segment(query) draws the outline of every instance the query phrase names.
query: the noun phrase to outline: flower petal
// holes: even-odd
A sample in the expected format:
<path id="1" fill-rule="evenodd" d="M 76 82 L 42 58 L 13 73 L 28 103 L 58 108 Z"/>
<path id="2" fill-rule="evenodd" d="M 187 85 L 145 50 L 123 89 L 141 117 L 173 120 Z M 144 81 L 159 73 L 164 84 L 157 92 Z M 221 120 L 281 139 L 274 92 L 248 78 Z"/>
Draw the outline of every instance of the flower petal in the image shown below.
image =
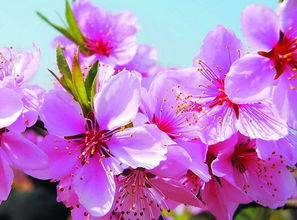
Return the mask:
<path id="1" fill-rule="evenodd" d="M 272 88 L 274 81 L 275 69 L 271 68 L 272 64 L 269 59 L 258 55 L 249 54 L 244 56 L 234 63 L 231 67 L 229 72 L 226 77 L 225 82 L 225 91 L 228 96 L 232 102 L 238 104 L 255 103 L 262 100 L 267 98 L 271 98 L 272 94 Z"/>
<path id="2" fill-rule="evenodd" d="M 109 175 L 102 165 L 102 163 L 99 163 L 96 159 L 92 158 L 94 159 L 90 159 L 90 164 L 86 164 L 81 168 L 75 174 L 73 181 L 73 186 L 76 193 L 79 199 L 79 201 L 88 211 L 91 215 L 96 216 L 103 216 L 109 212 L 112 206 L 114 200 L 115 190 L 115 184 L 113 176 Z"/>
<path id="3" fill-rule="evenodd" d="M 8 129 L 17 132 L 24 132 L 27 127 L 30 127 L 34 125 L 38 118 L 38 114 L 36 111 L 28 110 L 24 109 L 24 110 L 22 113 L 15 122 L 8 127 Z"/>
<path id="4" fill-rule="evenodd" d="M 81 109 L 78 103 L 73 100 L 72 96 L 65 92 L 61 90 L 53 90 L 45 94 L 44 98 L 44 102 L 41 108 L 41 116 L 42 120 L 45 124 L 45 127 L 50 131 L 48 132 L 55 135 L 64 136 L 70 136 L 80 134 L 85 132 L 85 122 L 83 114 Z"/>
<path id="5" fill-rule="evenodd" d="M 20 115 L 22 111 L 23 105 L 21 101 L 21 97 L 16 93 L 12 90 L 5 88 L 0 88 L 0 107 L 1 105 L 0 112 L 0 128 L 2 128 L 10 125 L 17 120 L 17 119 Z"/>
<path id="6" fill-rule="evenodd" d="M 193 61 L 193 65 L 199 67 L 199 62 L 201 61 L 207 64 L 208 68 L 212 69 L 213 71 L 217 71 L 218 74 L 226 74 L 229 70 L 231 64 L 241 56 L 244 52 L 243 46 L 241 42 L 235 35 L 232 31 L 226 28 L 219 24 L 214 30 L 210 31 L 204 39 L 203 43 L 198 54 L 194 57 Z"/>
<path id="7" fill-rule="evenodd" d="M 28 140 L 23 136 L 17 133 L 11 131 L 9 132 L 5 132 L 1 137 L 1 145 L 3 149 L 6 153 L 13 166 L 21 170 L 38 169 L 46 168 L 48 165 L 48 159 L 47 155 L 34 144 Z"/>
<path id="8" fill-rule="evenodd" d="M 174 179 L 169 180 L 165 180 L 160 178 L 152 178 L 154 179 L 150 179 L 150 183 L 162 193 L 167 199 L 178 202 L 188 205 L 197 206 L 202 207 L 201 201 L 197 199 L 195 195 L 188 190 L 184 188 L 184 186 L 178 181 L 172 180 Z"/>
<path id="9" fill-rule="evenodd" d="M 279 25 L 278 18 L 274 11 L 268 7 L 264 5 L 252 4 L 246 7 L 242 13 L 241 20 L 241 26 L 243 34 L 248 45 L 251 50 L 256 51 L 270 51 L 277 43 L 279 39 L 279 35 L 280 29 Z"/>
<path id="10" fill-rule="evenodd" d="M 8 163 L 1 155 L 0 158 L 0 180 L 1 178 L 0 184 L 1 182 L 0 189 L 0 203 L 5 200 L 6 200 L 11 190 L 11 186 L 13 182 L 13 172 Z"/>
<path id="11" fill-rule="evenodd" d="M 239 117 L 238 130 L 243 134 L 251 138 L 259 138 L 265 140 L 277 140 L 284 137 L 288 134 L 288 127 L 286 123 L 278 114 L 273 105 L 268 102 L 263 102 L 261 103 L 245 105 L 240 106 L 239 111 Z"/>
<path id="12" fill-rule="evenodd" d="M 118 127 L 123 126 L 129 123 L 129 121 L 134 119 L 138 111 L 138 108 L 140 104 L 140 85 L 139 76 L 136 72 L 122 71 L 122 72 L 111 78 L 111 80 L 107 82 L 101 92 L 95 96 L 94 101 L 95 115 L 101 129 L 106 129 L 111 130 Z"/>
<path id="13" fill-rule="evenodd" d="M 33 44 L 33 48 L 34 47 L 36 51 L 35 52 L 29 51 L 25 51 L 19 52 L 16 54 L 16 58 L 14 61 L 14 66 L 15 72 L 23 76 L 24 77 L 22 81 L 23 82 L 24 82 L 32 78 L 32 76 L 36 73 L 40 63 L 40 48 L 35 44 Z"/>
<path id="14" fill-rule="evenodd" d="M 182 141 L 177 141 L 177 143 L 181 146 L 187 151 L 190 156 L 192 160 L 191 162 L 190 169 L 193 172 L 198 176 L 204 181 L 206 182 L 210 180 L 212 178 L 209 174 L 208 167 L 205 163 L 207 150 L 208 149 L 207 145 L 203 143 L 199 140 L 195 140 L 191 141 L 186 141 L 188 142 Z"/>
<path id="15" fill-rule="evenodd" d="M 75 150 L 77 147 L 72 143 L 66 140 L 53 135 L 47 135 L 38 146 L 46 153 L 49 159 L 48 167 L 45 169 L 36 170 L 32 170 L 25 172 L 30 175 L 40 179 L 53 179 L 58 180 L 66 176 L 70 175 L 73 171 L 77 163 L 79 163 L 78 158 L 80 152 Z"/>
<path id="16" fill-rule="evenodd" d="M 283 31 L 287 34 L 291 32 L 292 34 L 293 32 L 295 37 L 296 36 L 297 20 L 297 2 L 294 0 L 287 0 L 280 3 L 278 10 L 279 15 L 280 19 L 281 26 Z"/>
<path id="17" fill-rule="evenodd" d="M 112 136 L 112 137 L 108 146 L 109 146 L 111 153 L 123 163 L 128 165 L 133 168 L 142 167 L 147 169 L 151 169 L 159 165 L 160 161 L 164 160 L 167 149 L 161 142 L 164 134 L 158 129 L 153 125 L 145 125 L 147 126 L 129 128 Z"/>
<path id="18" fill-rule="evenodd" d="M 166 160 L 160 162 L 160 165 L 150 171 L 151 172 L 158 176 L 166 178 L 176 178 L 180 177 L 186 173 L 190 166 L 192 160 L 191 159 L 190 155 L 181 147 L 177 145 L 172 145 L 168 146 L 168 151 L 166 155 Z"/>

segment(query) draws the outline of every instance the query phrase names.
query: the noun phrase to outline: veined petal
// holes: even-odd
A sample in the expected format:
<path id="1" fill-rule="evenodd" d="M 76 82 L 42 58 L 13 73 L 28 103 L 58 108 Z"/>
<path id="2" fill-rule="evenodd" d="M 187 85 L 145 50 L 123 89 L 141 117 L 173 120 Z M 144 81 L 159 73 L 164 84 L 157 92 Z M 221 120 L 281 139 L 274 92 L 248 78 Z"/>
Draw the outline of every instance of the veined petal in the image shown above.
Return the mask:
<path id="1" fill-rule="evenodd" d="M 109 175 L 102 165 L 102 163 L 97 162 L 96 158 L 90 159 L 90 164 L 85 165 L 76 172 L 73 181 L 73 186 L 76 193 L 79 199 L 79 201 L 87 210 L 91 215 L 99 217 L 99 216 L 103 216 L 109 212 L 112 206 L 114 200 L 115 192 L 115 183 L 112 175 Z"/>
<path id="2" fill-rule="evenodd" d="M 14 67 L 15 71 L 17 74 L 21 74 L 23 77 L 22 83 L 32 78 L 32 76 L 36 73 L 40 63 L 40 48 L 35 44 L 33 44 L 33 48 L 34 47 L 36 51 L 35 52 L 29 51 L 24 51 L 16 53 L 16 58 L 14 61 Z"/>
<path id="3" fill-rule="evenodd" d="M 283 31 L 290 34 L 290 33 L 294 33 L 293 37 L 297 35 L 296 31 L 297 25 L 297 2 L 294 0 L 287 0 L 280 3 L 278 10 L 280 20 L 280 24 L 282 28 Z"/>
<path id="4" fill-rule="evenodd" d="M 285 121 L 281 119 L 274 108 L 274 106 L 267 102 L 262 102 L 264 103 L 260 103 L 240 106 L 239 111 L 239 117 L 238 130 L 243 134 L 252 138 L 259 138 L 265 140 L 277 140 L 284 137 L 288 134 L 288 127 Z"/>
<path id="5" fill-rule="evenodd" d="M 21 97 L 16 93 L 12 90 L 7 88 L 0 88 L 0 106 L 1 104 L 0 113 L 0 128 L 2 128 L 10 125 L 17 120 L 21 113 L 23 108 L 23 105 L 21 101 Z"/>
<path id="6" fill-rule="evenodd" d="M 246 41 L 251 50 L 256 51 L 270 51 L 277 43 L 279 39 L 280 28 L 279 25 L 278 18 L 274 11 L 268 7 L 264 5 L 252 4 L 246 7 L 242 13 L 241 20 L 241 28 Z"/>
<path id="7" fill-rule="evenodd" d="M 238 104 L 255 103 L 263 100 L 272 97 L 272 88 L 274 81 L 275 69 L 271 66 L 273 66 L 269 59 L 261 56 L 252 54 L 249 54 L 244 56 L 234 63 L 231 67 L 229 72 L 226 77 L 225 82 L 225 91 L 228 96 L 232 102 Z"/>
<path id="8" fill-rule="evenodd" d="M 155 178 L 157 179 L 151 179 L 150 182 L 155 188 L 158 188 L 167 199 L 185 204 L 194 206 L 198 206 L 202 207 L 202 206 L 201 202 L 197 199 L 195 195 L 188 190 L 184 188 L 184 186 L 178 181 L 172 180 L 166 180 L 159 178 Z"/>
<path id="9" fill-rule="evenodd" d="M 49 159 L 48 167 L 46 169 L 32 170 L 25 172 L 30 175 L 40 179 L 53 179 L 57 180 L 61 179 L 66 176 L 68 176 L 72 173 L 75 168 L 75 166 L 78 162 L 78 156 L 80 155 L 80 151 L 77 151 L 75 144 L 70 141 L 61 138 L 57 136 L 51 135 L 47 135 L 38 146 L 46 153 Z"/>
<path id="10" fill-rule="evenodd" d="M 48 165 L 48 159 L 47 155 L 34 144 L 21 135 L 17 133 L 11 131 L 9 132 L 5 132 L 1 137 L 1 145 L 3 149 L 6 153 L 13 166 L 24 171 L 24 170 L 35 169 L 39 169 L 46 168 Z"/>
<path id="11" fill-rule="evenodd" d="M 232 31 L 226 28 L 219 24 L 214 30 L 210 31 L 204 39 L 203 43 L 198 54 L 194 57 L 193 62 L 193 66 L 199 67 L 199 64 L 201 61 L 207 64 L 211 69 L 216 71 L 220 75 L 226 74 L 229 70 L 231 64 L 241 56 L 244 52 L 243 46 L 241 42 L 235 35 Z"/>
<path id="12" fill-rule="evenodd" d="M 210 180 L 212 178 L 209 174 L 208 167 L 205 163 L 207 150 L 208 149 L 207 145 L 203 143 L 199 140 L 194 140 L 192 141 L 177 141 L 177 143 L 181 146 L 187 151 L 190 156 L 192 160 L 189 169 L 198 176 L 204 181 L 206 182 Z"/>
<path id="13" fill-rule="evenodd" d="M 45 124 L 45 126 L 49 131 L 49 133 L 60 136 L 68 136 L 80 134 L 85 132 L 85 120 L 81 109 L 78 103 L 74 101 L 71 95 L 61 90 L 53 90 L 47 93 L 46 93 L 44 97 L 44 101 L 41 108 L 41 116 L 42 120 Z"/>
<path id="14" fill-rule="evenodd" d="M 201 128 L 200 133 L 201 131 L 201 135 L 200 137 L 202 141 L 203 142 L 207 144 L 214 144 L 225 140 L 232 136 L 238 130 L 236 126 L 237 126 L 237 121 L 235 111 L 226 104 L 225 104 L 221 106 L 220 105 L 216 106 L 211 109 L 206 110 L 206 112 L 199 118 L 198 118 Z"/>
<path id="15" fill-rule="evenodd" d="M 170 178 L 177 178 L 185 174 L 190 167 L 192 159 L 191 158 L 189 154 L 181 147 L 177 145 L 172 145 L 168 146 L 168 151 L 166 155 L 166 160 L 160 162 L 160 165 L 149 171 L 156 175 L 161 177 Z"/>
<path id="16" fill-rule="evenodd" d="M 147 169 L 151 169 L 159 165 L 160 161 L 165 160 L 165 155 L 168 149 L 161 142 L 163 135 L 163 133 L 153 125 L 145 125 L 147 126 L 129 128 L 112 136 L 112 137 L 108 146 L 109 146 L 111 153 L 123 163 L 128 165 L 133 168 L 142 167 Z"/>
<path id="17" fill-rule="evenodd" d="M 134 119 L 138 111 L 138 108 L 140 104 L 140 85 L 139 76 L 137 72 L 122 71 L 122 72 L 111 78 L 105 85 L 101 92 L 95 96 L 94 101 L 95 115 L 101 129 L 106 129 L 111 130 L 127 124 Z"/>

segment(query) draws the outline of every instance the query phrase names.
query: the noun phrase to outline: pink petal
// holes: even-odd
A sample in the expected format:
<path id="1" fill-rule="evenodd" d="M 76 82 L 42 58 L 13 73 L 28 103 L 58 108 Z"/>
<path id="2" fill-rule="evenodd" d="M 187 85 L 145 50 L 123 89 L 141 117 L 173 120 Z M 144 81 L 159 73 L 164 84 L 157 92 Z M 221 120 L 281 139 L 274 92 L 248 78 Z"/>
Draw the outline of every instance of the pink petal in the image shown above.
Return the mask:
<path id="1" fill-rule="evenodd" d="M 76 193 L 79 199 L 79 201 L 88 211 L 92 215 L 98 217 L 103 216 L 109 212 L 112 206 L 114 200 L 115 190 L 115 184 L 113 176 L 109 175 L 102 165 L 102 163 L 100 163 L 95 159 L 90 159 L 90 164 L 86 164 L 81 168 L 77 172 L 74 177 L 73 182 L 73 186 Z"/>
<path id="2" fill-rule="evenodd" d="M 244 52 L 243 46 L 241 42 L 235 35 L 231 30 L 226 28 L 219 24 L 215 29 L 209 32 L 204 39 L 203 43 L 198 54 L 194 57 L 193 62 L 193 66 L 199 67 L 199 61 L 206 63 L 209 68 L 218 73 L 218 75 L 222 75 L 227 73 L 232 63 L 245 53 Z"/>
<path id="3" fill-rule="evenodd" d="M 95 96 L 94 101 L 95 115 L 101 129 L 108 129 L 110 130 L 127 124 L 134 119 L 138 111 L 138 108 L 140 104 L 140 82 L 138 77 L 139 75 L 135 72 L 123 71 L 111 78 L 111 80 L 106 83 L 102 91 Z"/>
<path id="4" fill-rule="evenodd" d="M 294 33 L 294 36 L 296 36 L 297 20 L 297 2 L 294 0 L 287 0 L 280 3 L 278 10 L 278 14 L 279 12 L 281 26 L 283 31 L 287 34 Z"/>
<path id="5" fill-rule="evenodd" d="M 287 120 L 289 127 L 290 125 L 293 129 L 297 129 L 297 112 L 295 109 L 297 108 L 297 104 L 296 100 L 297 92 L 296 93 L 297 84 L 296 80 L 292 80 L 291 75 L 295 74 L 295 72 L 288 72 L 288 73 L 279 79 L 277 84 L 275 87 L 273 95 L 273 103 L 275 104 L 279 111 L 282 117 Z"/>
<path id="6" fill-rule="evenodd" d="M 40 48 L 35 44 L 33 44 L 33 46 L 36 50 L 35 52 L 29 51 L 25 51 L 19 52 L 16 54 L 16 58 L 14 61 L 14 68 L 16 73 L 23 75 L 23 82 L 24 82 L 32 78 L 32 77 L 37 71 L 39 67 L 40 61 Z"/>
<path id="7" fill-rule="evenodd" d="M 286 165 L 278 153 L 277 153 L 273 155 L 268 160 L 264 161 L 262 160 L 260 164 L 254 163 L 249 163 L 245 177 L 250 187 L 247 188 L 247 192 L 255 201 L 264 206 L 267 206 L 271 208 L 276 208 L 285 205 L 285 203 L 293 194 L 295 190 L 296 186 L 296 181 L 293 176 L 291 172 L 287 169 Z"/>
<path id="8" fill-rule="evenodd" d="M 192 160 L 191 162 L 190 169 L 193 172 L 198 176 L 204 181 L 206 182 L 210 180 L 212 178 L 209 174 L 208 167 L 205 163 L 207 150 L 208 149 L 207 145 L 203 143 L 199 140 L 194 140 L 196 141 L 183 142 L 185 141 L 177 141 L 177 143 L 181 146 L 187 151 L 190 156 Z"/>
<path id="9" fill-rule="evenodd" d="M 13 172 L 8 163 L 4 158 L 0 155 L 0 193 L 0 203 L 5 200 L 6 200 L 10 192 L 12 183 L 13 183 Z M 2 153 L 1 151 L 0 153 Z"/>
<path id="10" fill-rule="evenodd" d="M 231 101 L 237 104 L 248 103 L 255 103 L 271 97 L 272 95 L 272 88 L 274 81 L 275 69 L 271 67 L 273 66 L 269 59 L 258 55 L 249 54 L 244 56 L 234 63 L 231 67 L 229 72 L 226 77 L 225 82 L 225 91 Z"/>
<path id="11" fill-rule="evenodd" d="M 277 111 L 271 103 L 267 102 L 264 102 L 256 104 L 244 105 L 239 108 L 239 117 L 238 130 L 243 134 L 252 138 L 259 138 L 265 140 L 277 140 L 284 137 L 288 134 L 288 127 L 285 121 L 279 116 Z"/>
<path id="12" fill-rule="evenodd" d="M 163 133 L 153 125 L 148 125 L 146 126 L 129 128 L 112 136 L 112 137 L 108 146 L 109 146 L 111 153 L 123 163 L 128 165 L 133 168 L 142 167 L 147 169 L 151 169 L 159 165 L 160 161 L 164 160 L 167 149 L 161 142 L 163 137 Z"/>
<path id="13" fill-rule="evenodd" d="M 0 112 L 0 128 L 2 128 L 10 125 L 17 120 L 17 119 L 20 115 L 22 111 L 23 105 L 21 101 L 21 97 L 15 92 L 12 90 L 5 88 L 0 88 L 0 107 L 1 105 Z"/>
<path id="14" fill-rule="evenodd" d="M 207 112 L 198 118 L 201 128 L 200 133 L 201 131 L 201 135 L 200 137 L 202 141 L 203 142 L 210 145 L 210 144 L 214 144 L 225 140 L 231 137 L 232 135 L 238 131 L 237 126 L 237 122 L 235 113 L 233 109 L 231 108 L 226 104 L 222 105 L 218 105 L 208 110 L 205 111 Z"/>
<path id="15" fill-rule="evenodd" d="M 39 147 L 46 153 L 49 159 L 48 167 L 45 169 L 27 171 L 28 174 L 37 178 L 42 179 L 53 179 L 58 180 L 64 177 L 69 175 L 74 172 L 76 164 L 80 163 L 79 162 L 78 157 L 80 155 L 80 151 L 77 151 L 77 146 L 71 142 L 53 135 L 48 135 L 43 139 L 41 143 L 39 143 Z"/>
<path id="16" fill-rule="evenodd" d="M 17 133 L 11 131 L 3 134 L 2 133 L 1 141 L 3 150 L 6 152 L 7 156 L 11 162 L 13 166 L 19 169 L 24 170 L 35 169 L 39 169 L 46 168 L 48 165 L 48 160 L 47 155 L 34 144 L 28 140 L 23 136 Z"/>
<path id="17" fill-rule="evenodd" d="M 24 109 L 24 110 L 22 113 L 15 122 L 8 127 L 8 129 L 13 131 L 20 132 L 24 132 L 27 127 L 29 127 L 33 126 L 36 122 L 38 118 L 38 112 L 30 110 L 28 110 Z"/>
<path id="18" fill-rule="evenodd" d="M 186 189 L 184 187 L 180 182 L 173 180 L 166 180 L 159 178 L 152 178 L 154 179 L 150 179 L 150 183 L 152 184 L 154 188 L 156 188 L 162 192 L 166 199 L 174 201 L 188 205 L 197 206 L 203 207 L 200 201 L 196 198 L 196 196 Z"/>
<path id="19" fill-rule="evenodd" d="M 160 163 L 161 164 L 149 172 L 151 172 L 158 176 L 168 178 L 177 178 L 183 176 L 181 175 L 185 175 L 190 166 L 191 162 L 191 158 L 189 154 L 181 147 L 177 145 L 171 145 L 169 146 L 168 147 L 168 151 L 166 155 L 166 160 L 160 162 Z"/>
<path id="20" fill-rule="evenodd" d="M 229 220 L 233 219 L 233 215 L 236 209 L 240 203 L 247 203 L 251 201 L 243 192 L 233 185 L 231 184 L 223 178 L 218 179 L 214 178 L 210 182 L 206 183 L 203 191 L 202 192 L 202 198 L 206 203 L 207 209 L 219 219 L 225 220 Z"/>
<path id="21" fill-rule="evenodd" d="M 280 29 L 279 25 L 278 18 L 274 11 L 265 5 L 253 4 L 246 7 L 242 13 L 241 20 L 241 26 L 243 34 L 247 43 L 251 50 L 256 51 L 270 51 L 277 43 L 279 39 L 279 35 Z"/>
<path id="22" fill-rule="evenodd" d="M 65 92 L 61 90 L 53 90 L 45 94 L 44 98 L 44 102 L 41 108 L 41 116 L 42 120 L 45 124 L 45 127 L 50 131 L 48 132 L 55 135 L 64 136 L 70 136 L 80 134 L 85 132 L 85 122 L 83 114 L 81 109 L 78 103 L 73 100 L 72 96 Z"/>

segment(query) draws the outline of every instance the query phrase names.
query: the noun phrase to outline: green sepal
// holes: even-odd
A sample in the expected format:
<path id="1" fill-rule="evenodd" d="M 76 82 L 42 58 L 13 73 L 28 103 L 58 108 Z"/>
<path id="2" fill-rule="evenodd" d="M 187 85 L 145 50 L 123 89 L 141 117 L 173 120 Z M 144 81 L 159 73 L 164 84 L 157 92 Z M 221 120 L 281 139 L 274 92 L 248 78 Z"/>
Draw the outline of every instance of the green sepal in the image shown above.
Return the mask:
<path id="1" fill-rule="evenodd" d="M 71 81 L 72 81 L 72 74 L 66 59 L 63 53 L 62 48 L 58 45 L 56 49 L 56 53 L 57 65 L 60 72 L 63 76 Z"/>
<path id="2" fill-rule="evenodd" d="M 72 82 L 74 89 L 75 91 L 76 89 L 77 97 L 78 101 L 82 108 L 85 116 L 89 114 L 91 103 L 89 102 L 86 90 L 85 85 L 83 74 L 80 68 L 80 66 L 78 58 L 78 50 L 73 60 L 72 73 Z"/>
<path id="3" fill-rule="evenodd" d="M 83 45 L 84 43 L 84 38 L 82 33 L 79 28 L 72 10 L 70 5 L 68 1 L 66 0 L 65 15 L 69 29 L 73 38 L 75 39 L 78 45 Z"/>
<path id="4" fill-rule="evenodd" d="M 58 25 L 56 25 L 53 23 L 41 13 L 40 12 L 36 12 L 37 15 L 48 24 L 54 28 L 66 37 L 72 41 L 76 43 L 78 42 L 73 38 L 73 37 L 70 31 L 67 29 Z"/>
<path id="5" fill-rule="evenodd" d="M 100 66 L 99 61 L 96 61 L 90 69 L 86 78 L 85 82 L 85 86 L 89 102 L 90 101 L 92 101 L 93 96 L 92 96 L 91 92 L 92 93 L 94 81 L 96 86 L 97 76 L 96 78 L 98 70 Z"/>

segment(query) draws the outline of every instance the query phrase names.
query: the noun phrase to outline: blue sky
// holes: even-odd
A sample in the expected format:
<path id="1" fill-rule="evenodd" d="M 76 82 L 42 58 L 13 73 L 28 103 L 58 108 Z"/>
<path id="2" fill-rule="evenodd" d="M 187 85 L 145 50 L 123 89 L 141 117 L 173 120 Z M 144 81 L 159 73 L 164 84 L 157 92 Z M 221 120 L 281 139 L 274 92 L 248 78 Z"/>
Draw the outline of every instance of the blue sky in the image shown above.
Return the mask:
<path id="1" fill-rule="evenodd" d="M 140 28 L 138 35 L 138 42 L 142 44 L 149 44 L 155 46 L 158 51 L 160 63 L 164 65 L 187 67 L 191 65 L 192 59 L 198 50 L 206 33 L 218 24 L 221 24 L 231 29 L 242 39 L 239 22 L 240 13 L 248 4 L 255 3 L 265 4 L 272 8 L 276 7 L 278 0 L 167 0 L 93 0 L 93 3 L 111 12 L 118 12 L 124 10 L 129 10 L 136 14 Z M 53 80 L 46 69 L 56 69 L 55 62 L 55 52 L 50 46 L 50 42 L 58 33 L 38 18 L 34 12 L 40 11 L 53 21 L 61 25 L 59 16 L 63 17 L 65 4 L 63 0 L 9 0 L 1 3 L 0 24 L 0 46 L 12 46 L 19 49 L 31 49 L 32 42 L 36 43 L 40 46 L 42 54 L 41 66 L 33 81 L 45 87 L 49 88 Z"/>

